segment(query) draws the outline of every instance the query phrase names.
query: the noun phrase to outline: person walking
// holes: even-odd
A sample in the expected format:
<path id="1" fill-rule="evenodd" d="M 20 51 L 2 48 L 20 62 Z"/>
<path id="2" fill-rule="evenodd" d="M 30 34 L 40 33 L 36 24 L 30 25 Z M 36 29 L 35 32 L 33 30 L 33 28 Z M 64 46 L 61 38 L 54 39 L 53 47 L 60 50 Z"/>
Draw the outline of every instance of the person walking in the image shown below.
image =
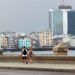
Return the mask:
<path id="1" fill-rule="evenodd" d="M 23 63 L 26 63 L 27 65 L 27 59 L 28 53 L 26 47 L 25 49 L 25 45 L 22 50 L 22 59 Z"/>
<path id="2" fill-rule="evenodd" d="M 32 46 L 31 46 L 28 53 L 28 58 L 31 64 L 32 64 L 32 54 L 33 54 L 32 50 Z"/>

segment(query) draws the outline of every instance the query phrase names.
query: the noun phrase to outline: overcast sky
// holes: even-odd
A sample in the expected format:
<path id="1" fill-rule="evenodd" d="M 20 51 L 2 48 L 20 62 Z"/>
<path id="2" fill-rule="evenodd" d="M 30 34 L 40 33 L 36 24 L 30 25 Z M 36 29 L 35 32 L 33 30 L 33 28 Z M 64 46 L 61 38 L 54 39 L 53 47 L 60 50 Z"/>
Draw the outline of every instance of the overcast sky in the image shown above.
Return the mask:
<path id="1" fill-rule="evenodd" d="M 48 21 L 49 14 L 48 16 L 49 12 L 49 8 L 57 9 L 58 5 L 60 4 L 60 0 L 0 0 L 0 32 L 7 31 L 22 32 L 29 33 L 35 31 L 41 31 L 48 28 L 49 22 L 48 23 L 49 19 Z M 72 5 L 73 9 L 75 9 L 75 0 L 65 0 L 65 4 L 70 5 L 68 4 Z"/>

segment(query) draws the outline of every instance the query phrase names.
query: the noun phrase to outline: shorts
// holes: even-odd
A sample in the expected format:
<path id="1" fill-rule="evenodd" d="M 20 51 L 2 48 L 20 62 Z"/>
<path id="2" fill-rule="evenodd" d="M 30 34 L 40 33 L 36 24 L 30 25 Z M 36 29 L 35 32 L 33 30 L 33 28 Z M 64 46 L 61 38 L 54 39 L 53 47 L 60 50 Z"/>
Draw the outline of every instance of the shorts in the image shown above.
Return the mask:
<path id="1" fill-rule="evenodd" d="M 23 53 L 22 58 L 23 59 L 27 59 L 27 55 L 24 55 Z"/>
<path id="2" fill-rule="evenodd" d="M 22 59 L 27 59 L 27 57 L 22 57 Z"/>

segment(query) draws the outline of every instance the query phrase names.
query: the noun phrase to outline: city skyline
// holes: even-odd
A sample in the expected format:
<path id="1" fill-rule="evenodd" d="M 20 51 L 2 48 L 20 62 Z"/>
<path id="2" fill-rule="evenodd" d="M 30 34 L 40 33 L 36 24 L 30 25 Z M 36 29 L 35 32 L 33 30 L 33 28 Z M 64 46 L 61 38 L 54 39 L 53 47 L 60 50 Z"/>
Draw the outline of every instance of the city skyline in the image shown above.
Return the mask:
<path id="1" fill-rule="evenodd" d="M 55 9 L 57 9 L 61 2 L 59 1 L 61 0 L 52 0 L 54 1 L 46 0 L 0 0 L 0 32 L 8 31 L 19 32 L 23 32 L 27 33 L 40 31 L 48 28 L 49 26 L 49 10 L 50 8 Z M 74 6 L 75 1 L 73 0 L 65 0 L 64 4 L 69 5 L 71 5 L 74 10 L 75 8 L 75 4 Z"/>

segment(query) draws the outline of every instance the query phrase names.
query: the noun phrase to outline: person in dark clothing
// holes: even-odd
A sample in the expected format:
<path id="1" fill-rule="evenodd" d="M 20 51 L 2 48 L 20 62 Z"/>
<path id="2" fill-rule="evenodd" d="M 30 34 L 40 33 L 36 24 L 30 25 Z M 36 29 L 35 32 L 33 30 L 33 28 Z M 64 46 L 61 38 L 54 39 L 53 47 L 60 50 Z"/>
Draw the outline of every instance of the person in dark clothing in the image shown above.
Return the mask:
<path id="1" fill-rule="evenodd" d="M 27 55 L 28 57 L 27 48 L 26 50 L 25 45 L 22 50 L 22 57 L 23 63 L 26 63 L 27 65 Z"/>

